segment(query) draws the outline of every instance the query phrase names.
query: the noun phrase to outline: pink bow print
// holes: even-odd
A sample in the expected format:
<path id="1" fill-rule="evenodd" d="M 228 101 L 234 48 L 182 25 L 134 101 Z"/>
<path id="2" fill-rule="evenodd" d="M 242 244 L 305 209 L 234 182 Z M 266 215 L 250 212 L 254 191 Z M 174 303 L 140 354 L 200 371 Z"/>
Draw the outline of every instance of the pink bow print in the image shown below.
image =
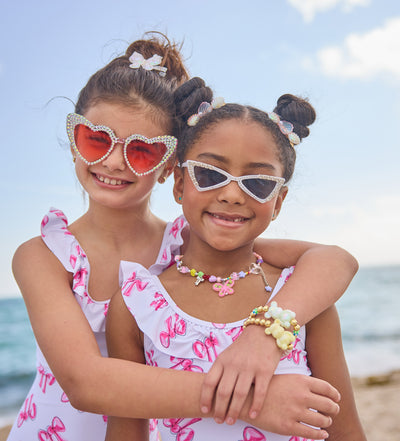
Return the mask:
<path id="1" fill-rule="evenodd" d="M 264 435 L 258 430 L 253 427 L 249 426 L 248 426 L 244 429 L 243 434 L 243 441 L 266 441 L 266 439 Z"/>
<path id="2" fill-rule="evenodd" d="M 73 279 L 73 288 L 75 289 L 80 286 L 85 286 L 86 278 L 88 272 L 86 268 L 81 268 L 74 274 Z"/>
<path id="3" fill-rule="evenodd" d="M 234 284 L 235 283 L 233 279 L 229 279 L 223 283 L 214 283 L 213 286 L 213 290 L 218 292 L 219 297 L 223 297 L 234 293 L 234 289 L 232 288 Z"/>
<path id="4" fill-rule="evenodd" d="M 31 394 L 31 396 L 26 399 L 25 402 L 24 406 L 24 410 L 20 412 L 19 417 L 18 415 L 17 427 L 21 427 L 24 422 L 25 421 L 29 418 L 34 419 L 36 416 L 36 404 L 32 402 L 33 398 L 33 394 Z"/>
<path id="5" fill-rule="evenodd" d="M 39 366 L 38 369 L 38 371 L 41 377 L 40 379 L 39 386 L 40 387 L 42 388 L 42 392 L 45 393 L 46 393 L 46 388 L 48 383 L 50 385 L 54 384 L 55 380 L 55 376 L 50 373 L 47 373 L 43 367 L 44 366 Z"/>
<path id="6" fill-rule="evenodd" d="M 170 339 L 175 337 L 177 335 L 184 335 L 186 332 L 186 322 L 182 319 L 180 319 L 178 314 L 174 314 L 174 320 L 171 315 L 165 322 L 167 326 L 167 332 L 160 332 L 160 341 L 163 346 L 167 348 L 170 344 Z"/>
<path id="7" fill-rule="evenodd" d="M 179 218 L 175 220 L 171 228 L 170 233 L 171 234 L 176 238 L 183 225 L 184 221 L 182 218 Z"/>
<path id="8" fill-rule="evenodd" d="M 217 340 L 211 332 L 209 336 L 205 338 L 204 342 L 198 340 L 194 342 L 193 347 L 194 352 L 198 357 L 202 359 L 207 356 L 209 362 L 213 362 L 213 356 L 215 360 L 218 356 L 216 348 L 219 344 Z"/>
<path id="9" fill-rule="evenodd" d="M 40 441 L 64 441 L 64 440 L 59 434 L 59 432 L 65 432 L 65 426 L 64 424 L 59 417 L 58 418 L 57 416 L 53 418 L 51 426 L 47 426 L 47 430 L 40 430 L 38 434 L 38 437 Z"/>
<path id="10" fill-rule="evenodd" d="M 146 287 L 148 283 L 149 282 L 142 282 L 140 279 L 136 278 L 136 272 L 133 272 L 131 277 L 126 280 L 123 284 L 121 288 L 123 295 L 128 296 L 130 296 L 132 289 L 136 286 L 138 291 L 143 291 Z"/>
<path id="11" fill-rule="evenodd" d="M 155 362 L 153 358 L 154 356 L 154 350 L 149 350 L 151 351 L 145 351 L 146 356 L 148 361 L 147 360 L 147 364 L 151 366 L 155 366 L 157 367 L 158 365 L 156 361 Z"/>
<path id="12" fill-rule="evenodd" d="M 227 331 L 226 330 L 226 335 L 231 336 L 232 340 L 233 341 L 234 341 L 240 336 L 243 331 L 243 330 L 242 326 L 238 326 L 240 327 L 235 327 Z"/>
<path id="13" fill-rule="evenodd" d="M 179 369 L 187 371 L 196 372 L 203 372 L 203 369 L 199 366 L 193 364 L 193 360 L 191 359 L 178 358 L 171 356 L 170 361 L 177 364 L 170 366 L 171 369 Z"/>
<path id="14" fill-rule="evenodd" d="M 171 433 L 176 434 L 176 441 L 190 441 L 194 438 L 194 433 L 193 429 L 188 426 L 202 420 L 199 418 L 195 418 L 190 420 L 186 423 L 181 426 L 179 424 L 185 419 L 181 418 L 174 418 L 170 419 L 164 419 L 163 422 L 164 426 L 170 428 Z"/>
<path id="15" fill-rule="evenodd" d="M 45 237 L 44 231 L 44 227 L 46 226 L 49 221 L 49 218 L 46 214 L 42 220 L 41 225 L 41 236 L 44 237 Z"/>
<path id="16" fill-rule="evenodd" d="M 154 307 L 155 312 L 156 311 L 168 305 L 168 303 L 164 297 L 161 293 L 156 292 L 154 295 L 154 299 L 150 304 L 150 306 Z"/>

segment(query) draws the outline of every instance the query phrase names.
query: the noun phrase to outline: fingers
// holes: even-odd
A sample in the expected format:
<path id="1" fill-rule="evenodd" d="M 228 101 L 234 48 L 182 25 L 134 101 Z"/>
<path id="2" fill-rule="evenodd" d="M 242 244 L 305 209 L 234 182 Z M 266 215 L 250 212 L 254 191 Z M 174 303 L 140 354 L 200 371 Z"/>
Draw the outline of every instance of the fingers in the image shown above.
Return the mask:
<path id="1" fill-rule="evenodd" d="M 326 439 L 329 435 L 326 430 L 314 428 L 301 423 L 295 423 L 291 432 L 292 433 L 296 434 L 296 437 L 301 437 L 306 439 L 315 440 Z"/>
<path id="2" fill-rule="evenodd" d="M 326 417 L 333 418 L 339 413 L 340 408 L 338 404 L 330 399 L 324 396 L 314 394 L 307 403 L 309 408 L 314 409 L 321 414 Z M 324 421 L 324 423 L 318 422 L 316 425 L 323 427 L 328 427 Z M 313 425 L 314 423 L 309 422 Z"/>
<path id="3" fill-rule="evenodd" d="M 310 389 L 313 393 L 324 396 L 331 399 L 332 400 L 337 403 L 339 402 L 341 398 L 340 394 L 336 388 L 335 388 L 329 383 L 323 380 L 316 378 L 312 377 L 308 377 L 311 382 Z"/>
<path id="4" fill-rule="evenodd" d="M 237 380 L 237 376 L 236 372 L 229 371 L 225 371 L 220 381 L 215 395 L 214 416 L 214 420 L 218 423 L 223 423 L 225 419 L 228 407 L 230 403 L 232 395 L 232 392 L 236 385 Z"/>
<path id="5" fill-rule="evenodd" d="M 228 424 L 233 424 L 236 422 L 243 407 L 250 390 L 251 389 L 253 377 L 245 375 L 240 375 L 236 382 L 236 383 L 225 421 Z"/>
<path id="6" fill-rule="evenodd" d="M 262 376 L 257 376 L 255 381 L 254 390 L 254 394 L 252 403 L 250 408 L 249 415 L 251 419 L 255 419 L 260 412 L 265 400 L 267 392 L 271 377 L 270 375 L 264 375 Z"/>
<path id="7" fill-rule="evenodd" d="M 211 410 L 214 397 L 216 390 L 223 373 L 223 367 L 217 360 L 212 366 L 205 378 L 201 389 L 200 400 L 200 406 L 201 412 L 206 414 Z"/>
<path id="8" fill-rule="evenodd" d="M 332 423 L 332 419 L 331 417 L 318 412 L 311 409 L 309 409 L 304 412 L 301 422 L 308 425 L 320 428 L 328 428 Z"/>

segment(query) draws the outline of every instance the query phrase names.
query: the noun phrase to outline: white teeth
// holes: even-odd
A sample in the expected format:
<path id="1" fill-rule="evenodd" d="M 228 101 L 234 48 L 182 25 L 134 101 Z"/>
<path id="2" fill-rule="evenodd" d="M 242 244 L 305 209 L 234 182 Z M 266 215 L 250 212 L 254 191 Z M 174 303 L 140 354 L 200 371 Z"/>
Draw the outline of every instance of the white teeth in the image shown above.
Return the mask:
<path id="1" fill-rule="evenodd" d="M 239 223 L 245 221 L 245 218 L 240 218 L 230 219 L 217 215 L 214 214 L 213 216 L 218 219 L 220 219 L 234 222 L 235 223 Z"/>
<path id="2" fill-rule="evenodd" d="M 122 184 L 122 180 L 110 179 L 109 178 L 98 175 L 96 175 L 97 177 L 100 181 L 110 185 L 120 185 Z"/>

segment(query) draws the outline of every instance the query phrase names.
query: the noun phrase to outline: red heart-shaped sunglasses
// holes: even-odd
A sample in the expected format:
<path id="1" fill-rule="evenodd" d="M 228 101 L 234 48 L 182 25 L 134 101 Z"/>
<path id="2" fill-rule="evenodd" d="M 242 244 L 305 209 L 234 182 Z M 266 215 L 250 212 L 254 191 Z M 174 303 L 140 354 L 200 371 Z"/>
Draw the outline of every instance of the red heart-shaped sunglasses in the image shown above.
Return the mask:
<path id="1" fill-rule="evenodd" d="M 101 162 L 109 156 L 117 143 L 123 144 L 123 155 L 128 166 L 135 175 L 140 176 L 150 174 L 160 167 L 169 159 L 176 149 L 177 141 L 175 137 L 168 135 L 158 136 L 150 139 L 140 134 L 134 134 L 124 139 L 117 137 L 112 129 L 103 125 L 95 125 L 88 120 L 84 116 L 74 113 L 67 114 L 67 133 L 72 147 L 77 154 L 86 164 L 91 165 Z"/>

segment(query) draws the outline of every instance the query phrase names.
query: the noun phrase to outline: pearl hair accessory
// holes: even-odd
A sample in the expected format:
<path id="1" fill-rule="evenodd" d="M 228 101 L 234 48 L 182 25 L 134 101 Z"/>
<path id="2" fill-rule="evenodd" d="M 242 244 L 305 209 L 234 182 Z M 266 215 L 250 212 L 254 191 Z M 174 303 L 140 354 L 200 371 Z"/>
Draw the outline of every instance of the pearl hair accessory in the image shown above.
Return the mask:
<path id="1" fill-rule="evenodd" d="M 196 277 L 195 284 L 197 286 L 204 281 L 208 281 L 213 283 L 213 290 L 218 292 L 219 297 L 223 297 L 235 293 L 233 288 L 235 281 L 245 277 L 250 274 L 261 274 L 265 285 L 265 290 L 270 293 L 272 290 L 267 281 L 264 273 L 261 267 L 263 261 L 262 257 L 255 253 L 253 253 L 256 258 L 256 262 L 251 264 L 248 271 L 233 272 L 229 276 L 224 278 L 213 275 L 208 275 L 201 271 L 198 271 L 194 269 L 190 269 L 184 265 L 182 260 L 183 256 L 179 255 L 175 256 L 175 261 L 177 265 L 177 270 L 183 274 L 189 274 L 193 277 Z"/>
<path id="2" fill-rule="evenodd" d="M 134 52 L 129 58 L 130 63 L 129 67 L 133 69 L 137 69 L 141 67 L 146 70 L 150 71 L 155 70 L 159 71 L 159 76 L 166 76 L 167 68 L 159 65 L 162 61 L 162 57 L 156 54 L 154 54 L 151 58 L 145 59 L 139 52 Z"/>
<path id="3" fill-rule="evenodd" d="M 206 102 L 202 102 L 199 106 L 198 111 L 196 114 L 191 115 L 188 119 L 187 124 L 190 126 L 194 126 L 197 124 L 201 117 L 210 112 L 214 109 L 217 109 L 224 106 L 225 104 L 224 98 L 221 97 L 217 97 L 213 99 L 211 103 Z"/>
<path id="4" fill-rule="evenodd" d="M 294 128 L 293 124 L 292 123 L 287 121 L 281 120 L 279 115 L 274 112 L 270 112 L 268 113 L 267 113 L 269 117 L 273 122 L 277 124 L 280 129 L 280 130 L 288 139 L 290 143 L 293 148 L 300 143 L 300 138 L 297 134 L 293 132 Z"/>

